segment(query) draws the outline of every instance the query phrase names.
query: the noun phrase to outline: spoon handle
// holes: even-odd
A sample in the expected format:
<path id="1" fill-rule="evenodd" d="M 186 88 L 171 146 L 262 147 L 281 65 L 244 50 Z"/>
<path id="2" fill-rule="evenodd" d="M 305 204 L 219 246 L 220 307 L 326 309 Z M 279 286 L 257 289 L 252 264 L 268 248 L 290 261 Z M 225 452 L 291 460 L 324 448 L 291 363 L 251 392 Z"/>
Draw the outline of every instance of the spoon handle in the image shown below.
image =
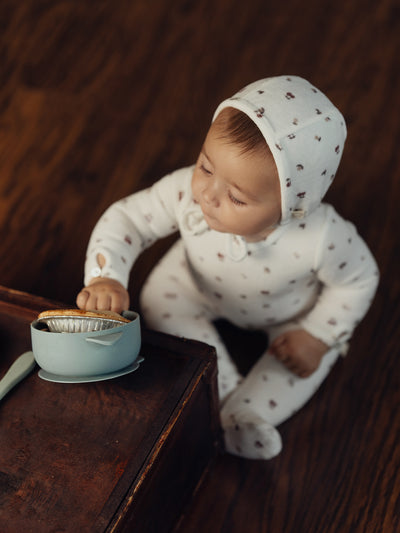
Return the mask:
<path id="1" fill-rule="evenodd" d="M 36 365 L 32 350 L 24 353 L 15 360 L 8 370 L 4 376 L 0 381 L 0 400 L 20 381 L 30 373 Z"/>

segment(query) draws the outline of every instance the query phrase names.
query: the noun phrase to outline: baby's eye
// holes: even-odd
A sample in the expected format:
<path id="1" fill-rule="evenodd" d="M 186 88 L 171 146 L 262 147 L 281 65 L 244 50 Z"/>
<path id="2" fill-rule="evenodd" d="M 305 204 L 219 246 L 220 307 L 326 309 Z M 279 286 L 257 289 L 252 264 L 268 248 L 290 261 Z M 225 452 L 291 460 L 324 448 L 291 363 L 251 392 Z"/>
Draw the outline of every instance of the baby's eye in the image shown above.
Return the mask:
<path id="1" fill-rule="evenodd" d="M 200 168 L 205 174 L 210 175 L 213 173 L 205 167 L 203 163 L 202 165 L 201 163 Z"/>
<path id="2" fill-rule="evenodd" d="M 229 192 L 228 195 L 230 200 L 236 205 L 246 205 L 245 202 L 239 200 L 235 197 Z"/>

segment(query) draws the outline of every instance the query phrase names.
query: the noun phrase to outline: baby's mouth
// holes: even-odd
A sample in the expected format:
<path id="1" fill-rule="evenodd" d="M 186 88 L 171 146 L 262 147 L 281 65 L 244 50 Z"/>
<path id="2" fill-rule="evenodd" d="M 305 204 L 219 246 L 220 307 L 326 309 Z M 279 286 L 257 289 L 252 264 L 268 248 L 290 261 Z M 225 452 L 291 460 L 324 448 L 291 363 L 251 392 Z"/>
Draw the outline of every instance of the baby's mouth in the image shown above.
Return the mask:
<path id="1" fill-rule="evenodd" d="M 210 213 L 203 207 L 203 203 L 201 201 L 194 197 L 194 203 L 198 205 L 199 205 L 204 217 L 210 220 L 212 220 L 216 221 L 218 219 Z"/>
<path id="2" fill-rule="evenodd" d="M 209 219 L 212 220 L 216 220 L 216 217 L 206 211 L 200 203 L 200 205 L 201 209 L 204 216 Z"/>

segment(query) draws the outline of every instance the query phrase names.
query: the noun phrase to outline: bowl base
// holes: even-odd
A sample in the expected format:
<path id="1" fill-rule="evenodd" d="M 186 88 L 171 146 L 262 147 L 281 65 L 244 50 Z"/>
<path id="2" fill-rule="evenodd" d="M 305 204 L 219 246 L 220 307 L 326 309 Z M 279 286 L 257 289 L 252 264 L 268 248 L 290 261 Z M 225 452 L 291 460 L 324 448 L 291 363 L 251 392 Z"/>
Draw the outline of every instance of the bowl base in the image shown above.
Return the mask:
<path id="1" fill-rule="evenodd" d="M 139 356 L 132 364 L 119 370 L 105 374 L 102 374 L 94 376 L 66 376 L 54 374 L 48 372 L 42 369 L 39 370 L 38 374 L 41 379 L 48 381 L 59 383 L 85 383 L 101 381 L 107 380 L 119 377 L 125 375 L 134 371 L 138 369 L 140 365 L 145 359 Z"/>

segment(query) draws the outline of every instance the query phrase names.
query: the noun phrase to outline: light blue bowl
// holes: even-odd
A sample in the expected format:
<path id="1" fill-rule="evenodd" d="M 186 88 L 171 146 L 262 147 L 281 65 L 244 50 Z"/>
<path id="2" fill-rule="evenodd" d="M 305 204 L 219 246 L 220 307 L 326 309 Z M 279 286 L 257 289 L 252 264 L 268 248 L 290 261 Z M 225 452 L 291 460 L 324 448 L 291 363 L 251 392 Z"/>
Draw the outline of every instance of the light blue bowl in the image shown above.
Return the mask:
<path id="1" fill-rule="evenodd" d="M 31 325 L 32 350 L 37 363 L 42 369 L 50 374 L 61 376 L 72 377 L 99 376 L 113 373 L 130 366 L 137 359 L 141 345 L 140 316 L 134 311 L 123 311 L 123 316 L 131 321 L 119 326 L 99 331 L 72 333 L 56 333 L 43 330 L 43 324 L 36 320 Z"/>

